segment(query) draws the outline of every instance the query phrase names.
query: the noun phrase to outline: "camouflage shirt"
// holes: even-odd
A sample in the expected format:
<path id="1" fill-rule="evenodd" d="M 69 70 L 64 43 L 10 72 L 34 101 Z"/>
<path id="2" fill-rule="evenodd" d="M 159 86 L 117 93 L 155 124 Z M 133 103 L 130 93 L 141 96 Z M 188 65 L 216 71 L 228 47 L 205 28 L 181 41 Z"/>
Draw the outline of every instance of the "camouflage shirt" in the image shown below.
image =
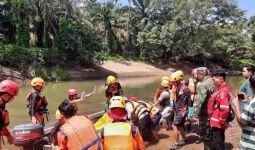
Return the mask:
<path id="1" fill-rule="evenodd" d="M 216 88 L 214 84 L 213 80 L 210 76 L 206 76 L 203 80 L 199 82 L 199 86 L 197 88 L 196 94 L 194 100 L 193 108 L 193 112 L 192 116 L 196 118 L 203 119 L 208 119 L 207 105 L 211 94 L 215 92 Z"/>

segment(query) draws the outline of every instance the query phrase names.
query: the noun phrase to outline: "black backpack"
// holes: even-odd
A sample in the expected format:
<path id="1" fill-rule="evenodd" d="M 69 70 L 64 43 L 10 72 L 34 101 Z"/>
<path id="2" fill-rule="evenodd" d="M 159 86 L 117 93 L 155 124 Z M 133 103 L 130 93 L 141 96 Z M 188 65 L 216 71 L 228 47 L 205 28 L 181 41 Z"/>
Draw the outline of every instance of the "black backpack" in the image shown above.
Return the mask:
<path id="1" fill-rule="evenodd" d="M 235 113 L 231 105 L 231 102 L 229 105 L 229 109 L 228 122 L 232 122 L 235 118 Z"/>

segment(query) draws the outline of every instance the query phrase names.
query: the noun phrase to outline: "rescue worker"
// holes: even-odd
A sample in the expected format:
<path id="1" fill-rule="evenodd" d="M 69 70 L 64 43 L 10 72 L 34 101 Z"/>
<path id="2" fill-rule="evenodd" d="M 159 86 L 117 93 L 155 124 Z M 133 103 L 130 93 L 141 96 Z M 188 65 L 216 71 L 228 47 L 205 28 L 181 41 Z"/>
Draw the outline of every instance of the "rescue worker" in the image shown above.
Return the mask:
<path id="1" fill-rule="evenodd" d="M 150 117 L 152 122 L 152 127 L 154 130 L 158 130 L 159 129 L 158 127 L 160 120 L 162 116 L 160 112 L 159 108 L 153 106 L 153 104 L 150 104 L 144 101 L 139 100 L 138 99 L 139 98 L 134 97 L 130 97 L 131 102 L 132 101 L 135 101 L 136 98 L 138 101 L 137 102 L 142 105 L 146 107 L 148 112 L 150 113 Z"/>
<path id="2" fill-rule="evenodd" d="M 162 82 L 161 80 L 162 91 L 159 98 L 158 99 L 154 104 L 153 106 L 156 107 L 158 107 L 158 105 L 161 112 L 162 116 L 160 123 L 164 125 L 166 129 L 167 130 L 171 129 L 172 120 L 173 114 L 173 101 L 171 101 L 170 96 L 171 90 L 170 92 L 169 85 L 169 81 L 165 80 L 163 80 Z"/>
<path id="3" fill-rule="evenodd" d="M 92 122 L 87 118 L 84 116 L 80 116 L 76 115 L 76 110 L 73 104 L 67 99 L 66 99 L 60 104 L 59 108 L 61 119 L 64 123 L 60 128 L 60 129 L 57 133 L 56 137 L 58 145 L 60 150 L 87 150 L 85 149 L 94 150 L 98 150 L 102 149 L 101 143 L 99 138 L 96 132 Z"/>
<path id="4" fill-rule="evenodd" d="M 81 101 L 86 100 L 86 99 L 94 94 L 95 94 L 96 88 L 97 87 L 94 87 L 94 91 L 90 93 L 85 95 L 85 92 L 82 92 L 81 95 L 80 99 L 77 95 L 78 95 L 78 90 L 76 89 L 68 89 L 67 91 L 67 95 L 70 102 L 71 103 L 73 104 L 76 111 L 78 110 L 78 108 L 77 103 Z M 50 141 L 54 144 L 56 144 L 56 141 L 54 137 L 57 132 L 58 132 L 60 127 L 63 123 L 63 121 L 61 119 L 60 115 L 61 115 L 59 110 L 57 110 L 55 114 L 56 119 L 58 120 L 55 124 L 52 130 L 51 129 L 50 137 Z"/>
<path id="5" fill-rule="evenodd" d="M 165 108 L 166 107 L 170 106 L 170 102 L 169 100 L 170 96 L 169 81 L 167 80 L 162 80 L 161 83 L 162 92 L 161 92 L 159 97 L 155 103 L 154 102 L 154 106 L 158 106 L 158 104 L 160 109 L 162 112 Z"/>
<path id="6" fill-rule="evenodd" d="M 0 149 L 2 149 L 2 136 L 5 136 L 7 139 L 9 144 L 12 144 L 13 142 L 13 138 L 9 131 L 7 127 L 8 126 L 10 122 L 9 118 L 9 114 L 5 107 L 6 103 L 10 103 L 14 98 L 14 97 L 18 95 L 19 91 L 19 89 L 18 85 L 14 82 L 10 80 L 2 80 L 4 81 L 0 82 L 0 133 L 1 131 L 2 135 L 0 135 Z"/>
<path id="7" fill-rule="evenodd" d="M 67 91 L 67 95 L 70 101 L 71 100 L 78 99 L 78 90 L 76 89 L 68 89 Z"/>
<path id="8" fill-rule="evenodd" d="M 105 84 L 105 112 L 107 112 L 109 108 L 109 102 L 111 98 L 111 97 L 116 96 L 123 96 L 124 94 L 121 86 L 119 82 L 116 81 L 116 77 L 115 77 L 111 75 L 107 77 L 107 80 Z"/>
<path id="9" fill-rule="evenodd" d="M 91 96 L 95 94 L 96 90 L 96 86 L 95 85 L 93 92 L 89 93 L 90 94 L 85 94 L 84 90 L 81 94 L 81 97 L 78 97 L 78 90 L 76 89 L 68 89 L 67 92 L 68 99 L 72 102 L 70 103 L 73 103 L 77 110 L 78 108 L 77 103 L 82 101 L 85 100 Z"/>
<path id="10" fill-rule="evenodd" d="M 140 133 L 144 141 L 147 140 L 148 140 L 154 135 L 153 132 L 154 132 L 152 126 L 152 122 L 150 117 L 150 113 L 146 107 L 138 102 L 138 98 L 136 97 L 130 97 L 130 99 L 126 101 L 126 109 L 129 115 L 129 117 L 133 123 L 137 126 L 138 126 Z M 154 137 L 153 139 L 155 139 Z"/>
<path id="11" fill-rule="evenodd" d="M 126 106 L 124 99 L 122 96 L 113 96 L 110 101 L 108 114 L 113 120 L 113 122 L 105 124 L 105 125 L 100 132 L 101 141 L 104 148 L 104 150 L 134 150 L 145 150 L 145 146 L 142 138 L 137 127 L 126 120 L 128 114 L 125 108 Z"/>
<path id="12" fill-rule="evenodd" d="M 212 76 L 211 78 L 208 74 L 208 69 L 205 67 L 201 67 L 197 68 L 197 77 L 199 84 L 199 85 L 197 88 L 196 93 L 193 104 L 193 110 L 192 117 L 198 119 L 198 133 L 200 137 L 200 139 L 204 144 L 204 149 L 206 150 L 210 149 L 211 145 L 210 138 L 210 125 L 208 113 L 207 108 L 207 106 L 209 99 L 214 91 L 215 93 L 216 88 L 213 81 Z"/>
<path id="13" fill-rule="evenodd" d="M 227 73 L 223 70 L 217 70 L 212 73 L 214 83 L 217 88 L 217 90 L 212 94 L 208 104 L 208 113 L 210 116 L 210 122 L 212 138 L 212 145 L 211 150 L 225 150 L 225 143 L 224 145 L 225 139 L 225 129 L 227 129 L 228 128 L 229 120 L 228 121 L 230 106 L 230 97 L 231 99 L 230 93 L 230 89 L 229 85 L 225 82 L 226 74 Z"/>
<path id="14" fill-rule="evenodd" d="M 175 144 L 172 145 L 168 148 L 173 149 L 177 149 L 181 147 L 185 142 L 186 138 L 185 137 L 184 126 L 185 120 L 187 116 L 188 112 L 188 105 L 191 99 L 190 97 L 190 93 L 188 88 L 183 82 L 183 76 L 178 72 L 174 72 L 170 77 L 170 82 L 172 82 L 174 91 L 172 91 L 174 96 L 174 117 L 173 124 L 174 134 Z M 179 135 L 181 135 L 182 139 L 182 141 L 179 140 Z"/>
<path id="15" fill-rule="evenodd" d="M 191 95 L 191 100 L 189 106 L 188 119 L 189 119 L 193 111 L 193 104 L 197 90 L 198 84 L 197 73 L 197 69 L 193 69 L 192 72 L 192 78 L 189 78 L 189 80 L 188 85 L 187 85 L 190 91 Z"/>
<path id="16" fill-rule="evenodd" d="M 57 121 L 54 125 L 54 126 L 51 131 L 50 134 L 49 138 L 51 143 L 52 143 L 52 146 L 58 145 L 57 140 L 57 134 L 60 128 L 64 123 L 64 121 L 61 117 L 61 114 L 59 110 L 57 108 L 56 114 L 55 112 L 55 117 Z M 75 106 L 74 109 L 76 109 Z"/>
<path id="17" fill-rule="evenodd" d="M 36 124 L 37 123 L 42 123 L 40 124 L 44 125 L 44 118 L 43 114 L 49 115 L 48 114 L 47 107 L 48 103 L 45 97 L 46 96 L 41 96 L 40 94 L 42 91 L 45 85 L 45 83 L 43 79 L 39 77 L 36 77 L 32 79 L 31 84 L 33 88 L 32 92 L 27 96 L 27 106 L 30 118 L 32 123 Z"/>
<path id="18" fill-rule="evenodd" d="M 154 95 L 154 96 L 153 100 L 155 104 L 156 102 L 160 96 L 160 95 L 162 92 L 164 88 L 164 86 L 163 88 L 161 84 L 160 86 L 159 89 L 158 87 Z M 161 79 L 161 83 L 162 83 L 163 80 L 169 81 L 170 77 L 168 76 L 163 76 Z"/>
<path id="19" fill-rule="evenodd" d="M 197 71 L 198 70 L 194 69 L 192 71 L 192 78 L 189 78 L 189 80 L 185 82 L 185 85 L 188 86 L 191 96 L 191 100 L 189 104 L 188 113 L 184 127 L 185 129 L 185 131 L 190 132 L 191 128 L 191 120 L 190 118 L 192 114 L 193 110 L 193 104 L 197 88 L 198 83 L 197 76 Z"/>

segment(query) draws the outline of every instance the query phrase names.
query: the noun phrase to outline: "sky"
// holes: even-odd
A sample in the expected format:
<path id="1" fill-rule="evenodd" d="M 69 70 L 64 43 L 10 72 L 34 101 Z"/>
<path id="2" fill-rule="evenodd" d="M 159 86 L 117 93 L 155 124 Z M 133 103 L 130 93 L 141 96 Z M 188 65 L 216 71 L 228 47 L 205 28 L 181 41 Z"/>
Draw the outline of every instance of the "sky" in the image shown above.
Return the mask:
<path id="1" fill-rule="evenodd" d="M 248 12 L 245 13 L 246 17 L 251 17 L 249 16 L 255 15 L 255 0 L 239 0 L 238 4 L 239 8 L 243 9 L 241 10 L 245 10 Z M 123 1 L 125 0 L 120 0 Z"/>
<path id="2" fill-rule="evenodd" d="M 241 7 L 241 9 L 246 11 L 245 14 L 248 19 L 250 16 L 255 15 L 255 0 L 238 0 L 238 5 L 240 9 Z M 119 0 L 119 3 L 123 3 L 121 4 L 126 5 L 128 4 L 128 0 Z M 102 2 L 105 1 L 103 0 L 98 0 Z M 105 0 L 106 1 L 108 0 Z"/>

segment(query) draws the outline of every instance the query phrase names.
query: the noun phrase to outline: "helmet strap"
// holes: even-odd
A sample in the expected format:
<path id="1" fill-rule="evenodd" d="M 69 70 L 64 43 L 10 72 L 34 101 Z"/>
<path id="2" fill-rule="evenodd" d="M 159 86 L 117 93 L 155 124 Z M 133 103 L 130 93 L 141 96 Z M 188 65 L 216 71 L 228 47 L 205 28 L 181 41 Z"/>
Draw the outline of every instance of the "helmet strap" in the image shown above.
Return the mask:
<path id="1" fill-rule="evenodd" d="M 4 102 L 7 103 L 12 99 L 13 99 L 14 96 L 10 96 L 8 100 Z"/>
<path id="2" fill-rule="evenodd" d="M 0 105 L 8 103 L 11 99 L 13 99 L 14 96 L 8 94 L 9 96 L 9 97 L 7 100 L 3 100 L 5 99 L 1 97 L 3 96 L 0 97 L 2 102 L 0 102 Z M 7 93 L 6 92 L 6 94 L 7 94 Z"/>

